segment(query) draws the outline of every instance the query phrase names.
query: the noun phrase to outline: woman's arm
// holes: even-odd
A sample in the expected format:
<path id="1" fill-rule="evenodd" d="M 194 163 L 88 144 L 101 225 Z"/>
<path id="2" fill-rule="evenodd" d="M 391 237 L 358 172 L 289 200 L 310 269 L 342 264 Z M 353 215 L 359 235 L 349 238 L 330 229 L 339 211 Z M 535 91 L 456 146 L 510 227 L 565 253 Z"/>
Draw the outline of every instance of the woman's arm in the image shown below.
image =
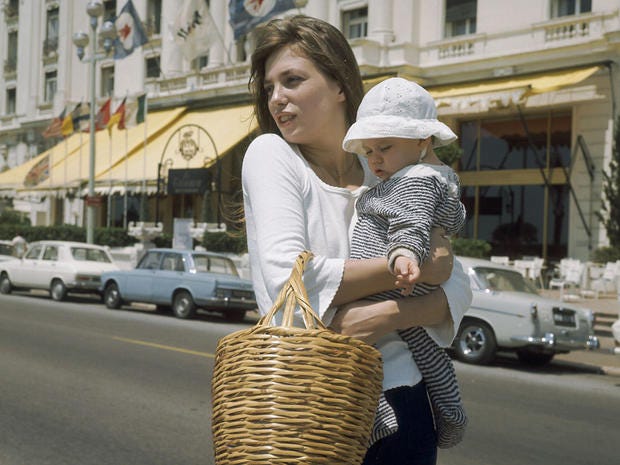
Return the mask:
<path id="1" fill-rule="evenodd" d="M 339 288 L 331 304 L 337 306 L 358 300 L 370 295 L 389 290 L 401 288 L 402 286 L 388 270 L 387 258 L 383 257 L 360 260 L 346 260 L 342 281 Z M 450 276 L 453 266 L 453 257 L 449 240 L 439 227 L 432 230 L 431 241 L 431 248 L 429 258 L 421 268 L 420 282 L 432 284 L 439 284 L 446 281 Z"/>
<path id="2" fill-rule="evenodd" d="M 397 300 L 377 301 L 371 301 L 361 300 L 340 306 L 330 323 L 330 328 L 337 332 L 359 338 L 369 343 L 373 343 L 379 340 L 382 336 L 399 329 L 403 329 L 415 326 L 424 326 L 430 337 L 441 346 L 449 346 L 454 338 L 463 316 L 471 304 L 472 294 L 468 277 L 458 260 L 454 260 L 454 265 L 450 279 L 439 288 L 426 295 L 409 297 Z"/>
<path id="3" fill-rule="evenodd" d="M 377 342 L 381 337 L 391 332 L 401 329 L 405 329 L 414 326 L 432 326 L 452 321 L 447 299 L 442 289 L 439 288 L 425 296 L 409 297 L 397 300 L 377 301 L 362 300 L 341 306 L 336 313 L 329 327 L 336 332 L 361 339 L 370 344 Z"/>

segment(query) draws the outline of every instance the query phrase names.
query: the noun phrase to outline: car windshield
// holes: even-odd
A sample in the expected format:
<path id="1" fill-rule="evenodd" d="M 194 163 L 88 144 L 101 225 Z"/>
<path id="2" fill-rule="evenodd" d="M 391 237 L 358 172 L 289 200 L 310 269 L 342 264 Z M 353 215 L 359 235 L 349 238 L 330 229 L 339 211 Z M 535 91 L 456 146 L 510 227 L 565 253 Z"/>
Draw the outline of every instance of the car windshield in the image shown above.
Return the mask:
<path id="1" fill-rule="evenodd" d="M 13 246 L 9 244 L 0 244 L 0 255 L 6 255 L 10 256 L 14 255 Z"/>
<path id="2" fill-rule="evenodd" d="M 89 261 L 111 263 L 111 261 L 107 254 L 102 250 L 93 248 L 81 247 L 71 247 L 71 253 L 74 259 L 80 261 Z"/>
<path id="3" fill-rule="evenodd" d="M 195 254 L 193 257 L 197 273 L 203 273 L 207 272 L 239 276 L 233 261 L 224 257 L 217 257 L 206 255 Z"/>
<path id="4" fill-rule="evenodd" d="M 523 292 L 533 294 L 538 294 L 535 286 L 526 280 L 519 272 L 490 267 L 476 267 L 475 271 L 477 279 L 482 289 L 486 289 L 496 291 L 506 291 Z"/>

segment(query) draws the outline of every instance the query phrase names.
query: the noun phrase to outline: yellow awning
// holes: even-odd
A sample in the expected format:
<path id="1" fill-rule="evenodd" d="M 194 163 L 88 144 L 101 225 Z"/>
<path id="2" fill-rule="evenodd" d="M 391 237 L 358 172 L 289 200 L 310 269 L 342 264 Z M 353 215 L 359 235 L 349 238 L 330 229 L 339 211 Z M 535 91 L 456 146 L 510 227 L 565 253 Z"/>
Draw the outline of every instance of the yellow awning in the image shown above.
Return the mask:
<path id="1" fill-rule="evenodd" d="M 222 157 L 233 147 L 257 128 L 256 118 L 253 117 L 253 107 L 249 105 L 233 107 L 188 111 L 154 137 L 149 140 L 145 149 L 140 145 L 136 146 L 123 157 L 115 159 L 111 169 L 98 172 L 96 182 L 99 186 L 114 185 L 139 185 L 143 180 L 152 183 L 157 180 L 159 162 L 165 163 L 168 168 L 199 168 L 208 167 L 215 163 L 217 157 Z M 196 142 L 196 151 L 193 157 L 185 159 L 181 152 L 181 143 L 190 140 Z M 185 125 L 190 125 L 182 131 L 177 131 Z"/>
<path id="2" fill-rule="evenodd" d="M 96 146 L 95 161 L 95 178 L 123 159 L 143 146 L 145 137 L 145 123 L 147 132 L 146 137 L 147 142 L 156 138 L 168 127 L 174 123 L 185 111 L 185 106 L 169 110 L 149 112 L 147 116 L 147 121 L 127 130 L 119 130 L 115 127 L 110 131 L 106 130 L 98 131 L 95 135 Z M 76 187 L 87 182 L 89 174 L 90 144 L 90 137 L 88 133 L 72 135 L 66 142 L 76 141 L 72 144 L 61 142 L 48 151 L 51 155 L 51 169 L 49 178 L 32 187 L 23 185 L 23 177 L 20 181 L 22 189 L 33 190 L 55 190 Z"/>
<path id="3" fill-rule="evenodd" d="M 466 83 L 442 86 L 426 87 L 434 98 L 438 107 L 452 106 L 463 109 L 476 103 L 480 104 L 480 109 L 486 109 L 494 107 L 504 107 L 514 103 L 519 103 L 525 100 L 528 96 L 554 91 L 567 86 L 578 84 L 592 75 L 599 70 L 601 66 L 594 66 L 583 68 L 579 68 L 520 76 L 515 76 L 504 78 L 500 78 L 473 83 Z M 364 79 L 364 88 L 366 92 L 375 85 L 392 76 L 386 75 Z"/>
<path id="4" fill-rule="evenodd" d="M 429 87 L 428 90 L 435 99 L 440 99 L 458 96 L 468 96 L 474 94 L 489 93 L 514 89 L 527 88 L 527 94 L 536 94 L 553 91 L 563 87 L 576 84 L 586 79 L 600 69 L 600 65 L 586 68 L 559 71 L 522 76 L 496 79 L 473 84 L 472 83 L 434 87 Z"/>

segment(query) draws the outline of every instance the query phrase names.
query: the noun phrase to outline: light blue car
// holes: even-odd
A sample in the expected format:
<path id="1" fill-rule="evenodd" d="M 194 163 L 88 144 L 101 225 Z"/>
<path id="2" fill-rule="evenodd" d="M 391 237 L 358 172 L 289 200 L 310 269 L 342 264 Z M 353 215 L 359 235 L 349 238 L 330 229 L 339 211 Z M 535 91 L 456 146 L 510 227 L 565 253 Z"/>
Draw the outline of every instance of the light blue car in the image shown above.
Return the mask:
<path id="1" fill-rule="evenodd" d="M 185 319 L 195 317 L 198 307 L 206 310 L 222 312 L 228 320 L 239 321 L 243 319 L 247 310 L 256 309 L 256 301 L 251 281 L 240 277 L 232 260 L 224 255 L 201 251 L 161 248 L 149 249 L 133 270 L 123 270 L 104 273 L 101 279 L 101 290 L 105 306 L 111 309 L 118 309 L 124 304 L 135 302 L 155 304 L 158 310 L 163 311 L 171 309 L 176 317 Z"/>

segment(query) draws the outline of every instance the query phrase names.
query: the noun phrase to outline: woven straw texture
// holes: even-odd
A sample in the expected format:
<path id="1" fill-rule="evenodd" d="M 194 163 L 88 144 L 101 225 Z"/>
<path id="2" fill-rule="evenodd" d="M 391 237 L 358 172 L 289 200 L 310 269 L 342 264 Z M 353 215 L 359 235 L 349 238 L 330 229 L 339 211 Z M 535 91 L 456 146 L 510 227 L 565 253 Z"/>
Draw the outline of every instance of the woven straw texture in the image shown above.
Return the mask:
<path id="1" fill-rule="evenodd" d="M 373 347 L 357 339 L 340 335 L 327 329 L 310 307 L 302 279 L 303 268 L 312 255 L 306 251 L 298 257 L 289 280 L 280 293 L 272 309 L 254 327 L 227 335 L 219 341 L 216 353 L 212 387 L 213 410 L 212 427 L 216 465 L 316 465 L 359 465 L 365 455 L 382 384 L 382 367 L 380 353 Z M 292 326 L 295 308 L 300 308 L 306 328 Z M 272 326 L 273 316 L 283 310 L 283 326 Z"/>

